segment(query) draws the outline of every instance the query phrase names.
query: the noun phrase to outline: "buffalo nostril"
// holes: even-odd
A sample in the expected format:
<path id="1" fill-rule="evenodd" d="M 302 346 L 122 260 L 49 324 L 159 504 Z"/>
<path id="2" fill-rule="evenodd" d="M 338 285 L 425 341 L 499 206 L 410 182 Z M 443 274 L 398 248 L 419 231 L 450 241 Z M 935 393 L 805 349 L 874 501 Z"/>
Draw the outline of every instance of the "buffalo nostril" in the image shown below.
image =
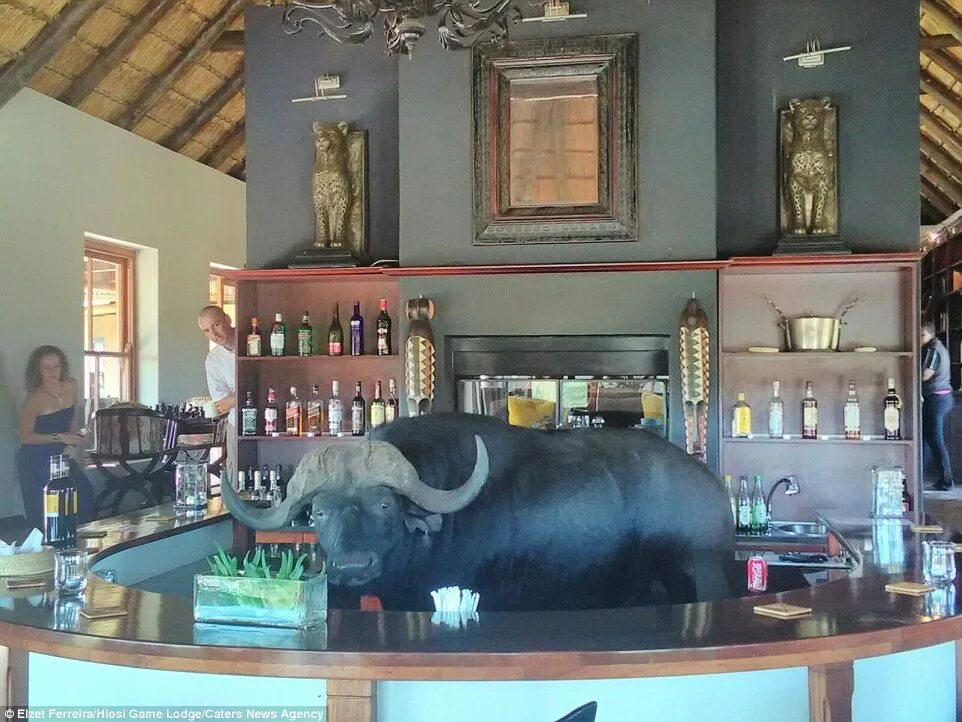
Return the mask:
<path id="1" fill-rule="evenodd" d="M 331 561 L 331 565 L 332 569 L 342 572 L 355 572 L 364 571 L 374 566 L 376 559 L 374 553 L 355 553 L 341 556 Z"/>

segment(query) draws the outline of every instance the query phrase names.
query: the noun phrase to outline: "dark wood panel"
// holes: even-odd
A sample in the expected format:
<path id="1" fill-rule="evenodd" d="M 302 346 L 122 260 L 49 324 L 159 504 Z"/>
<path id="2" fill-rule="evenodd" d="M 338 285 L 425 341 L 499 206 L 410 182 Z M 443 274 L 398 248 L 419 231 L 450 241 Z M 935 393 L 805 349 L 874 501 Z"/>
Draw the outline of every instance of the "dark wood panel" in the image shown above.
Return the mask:
<path id="1" fill-rule="evenodd" d="M 852 698 L 854 690 L 854 668 L 851 662 L 823 665 L 809 667 L 809 718 L 811 722 L 852 722 Z"/>

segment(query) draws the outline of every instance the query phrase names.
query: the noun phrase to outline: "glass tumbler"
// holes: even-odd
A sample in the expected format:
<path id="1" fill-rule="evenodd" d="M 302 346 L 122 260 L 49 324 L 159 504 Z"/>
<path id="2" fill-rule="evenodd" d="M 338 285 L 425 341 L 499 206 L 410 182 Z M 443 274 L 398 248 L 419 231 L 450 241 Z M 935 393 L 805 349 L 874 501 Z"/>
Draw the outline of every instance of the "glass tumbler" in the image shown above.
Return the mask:
<path id="1" fill-rule="evenodd" d="M 923 553 L 923 575 L 926 582 L 935 583 L 951 582 L 955 580 L 956 576 L 955 547 L 954 543 L 945 541 L 922 541 Z"/>
<path id="2" fill-rule="evenodd" d="M 86 589 L 89 564 L 89 558 L 86 550 L 74 549 L 55 551 L 54 558 L 54 584 L 59 593 L 65 595 L 78 595 L 83 593 Z"/>
<path id="3" fill-rule="evenodd" d="M 175 510 L 185 512 L 194 513 L 206 510 L 207 506 L 207 469 L 206 464 L 193 462 L 178 462 L 175 466 Z"/>

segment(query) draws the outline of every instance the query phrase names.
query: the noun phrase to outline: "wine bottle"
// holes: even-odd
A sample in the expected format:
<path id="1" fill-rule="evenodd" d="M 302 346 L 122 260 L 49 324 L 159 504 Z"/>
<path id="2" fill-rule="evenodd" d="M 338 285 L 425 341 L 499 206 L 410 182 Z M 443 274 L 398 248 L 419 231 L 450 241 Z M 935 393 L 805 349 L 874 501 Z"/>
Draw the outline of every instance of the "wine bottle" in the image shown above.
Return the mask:
<path id="1" fill-rule="evenodd" d="M 257 434 L 258 424 L 258 411 L 252 391 L 247 391 L 245 403 L 241 415 L 242 419 L 241 430 L 241 435 L 246 436 L 253 436 Z"/>
<path id="2" fill-rule="evenodd" d="M 362 395 L 362 386 L 361 381 L 357 381 L 355 386 L 356 394 L 352 400 L 351 409 L 351 430 L 352 436 L 359 437 L 364 435 L 365 428 L 366 406 L 365 401 Z"/>
<path id="3" fill-rule="evenodd" d="M 335 380 L 332 383 L 332 395 L 328 405 L 328 420 L 329 432 L 331 436 L 339 436 L 342 431 L 343 411 L 342 402 L 339 395 L 339 381 Z"/>
<path id="4" fill-rule="evenodd" d="M 382 388 L 381 381 L 377 380 L 375 387 L 375 396 L 371 403 L 370 412 L 370 424 L 372 429 L 384 424 L 386 420 L 386 405 L 382 395 Z"/>
<path id="5" fill-rule="evenodd" d="M 300 436 L 302 433 L 302 406 L 295 386 L 291 386 L 289 399 L 286 405 L 286 434 L 289 436 Z"/>
<path id="6" fill-rule="evenodd" d="M 770 438 L 782 438 L 784 434 L 784 404 L 779 394 L 780 390 L 780 383 L 774 380 L 772 383 L 773 396 L 769 402 L 768 414 L 768 426 Z"/>
<path id="7" fill-rule="evenodd" d="M 337 302 L 334 302 L 333 316 L 328 335 L 328 354 L 331 356 L 341 356 L 343 352 L 343 331 L 339 319 L 339 307 Z"/>
<path id="8" fill-rule="evenodd" d="M 302 321 L 298 331 L 298 355 L 303 357 L 310 356 L 314 353 L 314 333 L 309 321 L 309 313 L 305 310 L 303 314 Z"/>
<path id="9" fill-rule="evenodd" d="M 360 313 L 360 302 L 355 300 L 353 308 L 353 314 L 350 320 L 350 356 L 359 356 L 364 353 L 363 346 L 363 319 Z"/>
<path id="10" fill-rule="evenodd" d="M 901 418 L 902 402 L 895 389 L 895 378 L 888 378 L 888 392 L 883 401 L 883 415 L 884 435 L 886 440 L 899 440 L 902 438 L 901 431 Z"/>
<path id="11" fill-rule="evenodd" d="M 262 353 L 262 340 L 257 317 L 251 318 L 251 331 L 247 337 L 247 355 L 253 357 L 259 357 Z"/>
<path id="12" fill-rule="evenodd" d="M 398 405 L 396 384 L 395 379 L 391 378 L 389 381 L 389 397 L 386 403 L 385 410 L 385 423 L 389 423 L 395 420 L 398 415 Z"/>
<path id="13" fill-rule="evenodd" d="M 279 312 L 275 314 L 275 320 L 272 326 L 270 334 L 270 350 L 272 356 L 284 356 L 286 344 L 286 328 L 282 318 L 282 314 Z"/>
<path id="14" fill-rule="evenodd" d="M 279 436 L 278 415 L 278 409 L 276 401 L 276 391 L 272 388 L 268 388 L 267 404 L 264 410 L 264 432 L 266 436 Z"/>
<path id="15" fill-rule="evenodd" d="M 843 411 L 844 439 L 857 440 L 861 439 L 860 424 L 860 407 L 856 392 L 856 383 L 854 380 L 849 382 L 849 390 Z"/>
<path id="16" fill-rule="evenodd" d="M 380 301 L 380 312 L 376 320 L 377 342 L 377 355 L 382 356 L 391 355 L 391 319 L 387 311 L 387 300 L 382 298 Z"/>
<path id="17" fill-rule="evenodd" d="M 817 403 L 813 393 L 813 386 L 812 382 L 806 382 L 806 390 L 802 405 L 803 426 L 802 431 L 802 438 L 809 439 L 816 439 L 818 434 L 818 414 Z"/>
<path id="18" fill-rule="evenodd" d="M 319 393 L 319 385 L 312 385 L 312 393 L 311 398 L 307 403 L 307 419 L 305 432 L 307 436 L 319 436 L 322 432 L 322 414 L 322 402 Z"/>

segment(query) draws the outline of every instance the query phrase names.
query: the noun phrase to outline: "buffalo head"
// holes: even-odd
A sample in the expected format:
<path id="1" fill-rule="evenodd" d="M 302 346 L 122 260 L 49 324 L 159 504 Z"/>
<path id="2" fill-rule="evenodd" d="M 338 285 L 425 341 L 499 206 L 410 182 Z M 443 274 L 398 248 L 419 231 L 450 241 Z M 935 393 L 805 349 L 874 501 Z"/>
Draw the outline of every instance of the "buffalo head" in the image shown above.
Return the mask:
<path id="1" fill-rule="evenodd" d="M 370 582 L 381 574 L 384 555 L 401 541 L 408 527 L 407 508 L 410 504 L 430 514 L 452 513 L 464 508 L 476 498 L 487 479 L 489 467 L 486 449 L 480 437 L 475 436 L 477 453 L 474 469 L 467 481 L 457 488 L 449 490 L 436 489 L 421 481 L 413 465 L 390 443 L 379 441 L 364 441 L 357 445 L 331 446 L 311 452 L 301 460 L 289 482 L 285 502 L 271 509 L 259 509 L 240 499 L 228 483 L 222 486 L 224 501 L 234 517 L 254 530 L 275 530 L 288 526 L 305 506 L 311 506 L 318 543 L 326 552 L 329 578 L 332 584 L 358 586 Z"/>

